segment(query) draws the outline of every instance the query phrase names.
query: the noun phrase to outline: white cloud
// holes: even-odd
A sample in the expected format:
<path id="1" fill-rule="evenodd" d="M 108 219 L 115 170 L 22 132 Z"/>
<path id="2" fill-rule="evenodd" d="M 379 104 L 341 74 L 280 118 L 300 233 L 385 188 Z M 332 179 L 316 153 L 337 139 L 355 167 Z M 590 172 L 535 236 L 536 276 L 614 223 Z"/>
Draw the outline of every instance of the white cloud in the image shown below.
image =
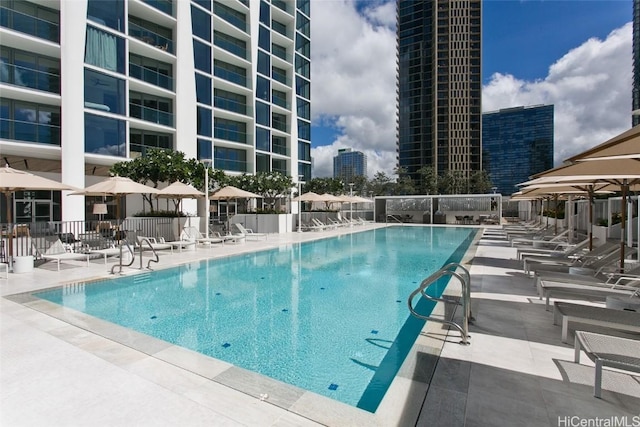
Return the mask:
<path id="1" fill-rule="evenodd" d="M 630 128 L 631 124 L 632 50 L 632 24 L 630 23 L 611 32 L 605 40 L 589 39 L 580 46 L 570 51 L 550 66 L 548 74 L 544 80 L 532 81 L 522 81 L 513 76 L 496 73 L 483 89 L 483 111 L 493 111 L 503 108 L 544 104 L 554 104 L 555 163 L 559 164 L 565 159 L 596 145 Z"/>
<path id="2" fill-rule="evenodd" d="M 315 145 L 323 145 L 312 149 L 314 165 L 313 176 L 332 176 L 332 160 L 339 148 L 350 148 L 367 153 L 369 177 L 380 170 L 392 176 L 396 163 L 396 80 L 395 1 L 374 1 L 358 11 L 354 1 L 337 0 L 312 2 L 312 112 L 314 125 L 332 126 L 340 132 L 333 140 L 325 141 L 314 140 Z M 632 27 L 630 23 L 611 32 L 605 40 L 590 39 L 566 54 L 550 66 L 548 74 L 544 79 L 533 81 L 520 80 L 513 75 L 495 73 L 483 89 L 483 112 L 524 105 L 555 104 L 555 159 L 557 163 L 630 128 L 631 121 Z"/>

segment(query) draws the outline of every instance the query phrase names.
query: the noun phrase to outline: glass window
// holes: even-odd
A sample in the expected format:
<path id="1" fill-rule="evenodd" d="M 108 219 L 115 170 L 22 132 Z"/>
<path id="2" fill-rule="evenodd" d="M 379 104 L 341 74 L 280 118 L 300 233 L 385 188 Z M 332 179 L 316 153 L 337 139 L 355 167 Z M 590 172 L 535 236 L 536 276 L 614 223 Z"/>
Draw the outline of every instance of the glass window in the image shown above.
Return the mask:
<path id="1" fill-rule="evenodd" d="M 268 26 L 270 22 L 271 18 L 270 17 L 270 6 L 265 0 L 261 0 L 260 5 L 260 14 L 259 18 L 260 22 L 261 23 Z"/>
<path id="2" fill-rule="evenodd" d="M 268 77 L 270 76 L 270 67 L 271 61 L 270 57 L 267 53 L 260 51 L 258 51 L 258 55 L 257 68 L 258 73 L 262 74 Z"/>
<path id="3" fill-rule="evenodd" d="M 246 15 L 220 2 L 214 1 L 214 14 L 218 16 L 237 28 L 238 28 L 246 33 Z"/>
<path id="4" fill-rule="evenodd" d="M 216 59 L 214 62 L 214 75 L 223 79 L 242 86 L 245 87 L 247 86 L 246 69 L 238 66 L 221 61 Z"/>
<path id="5" fill-rule="evenodd" d="M 273 89 L 272 94 L 272 103 L 286 109 L 288 109 L 287 97 L 287 93 Z"/>
<path id="6" fill-rule="evenodd" d="M 310 0 L 297 0 L 296 5 L 299 10 L 307 16 L 310 16 Z"/>
<path id="7" fill-rule="evenodd" d="M 123 74 L 125 73 L 125 46 L 124 39 L 90 26 L 87 26 L 85 53 L 85 63 L 111 71 L 117 72 Z"/>
<path id="8" fill-rule="evenodd" d="M 286 116 L 281 114 L 276 113 L 272 113 L 272 127 L 283 132 L 287 132 L 287 123 Z"/>
<path id="9" fill-rule="evenodd" d="M 205 108 L 201 107 L 197 107 L 197 131 L 198 135 L 208 136 L 211 137 L 212 135 L 212 110 Z"/>
<path id="10" fill-rule="evenodd" d="M 311 147 L 310 143 L 303 141 L 298 141 L 298 159 L 300 160 L 311 161 Z"/>
<path id="11" fill-rule="evenodd" d="M 169 90 L 173 90 L 172 65 L 150 58 L 140 56 L 134 54 L 130 54 L 129 65 L 129 72 L 130 76 Z"/>
<path id="12" fill-rule="evenodd" d="M 130 116 L 136 118 L 151 122 L 173 127 L 173 101 L 168 98 L 164 98 L 149 94 L 130 91 Z"/>
<path id="13" fill-rule="evenodd" d="M 194 61 L 196 69 L 200 70 L 207 73 L 207 74 L 211 74 L 212 59 L 211 56 L 211 48 L 207 45 L 203 43 L 193 39 L 194 57 Z"/>
<path id="14" fill-rule="evenodd" d="M 297 33 L 296 38 L 296 52 L 301 53 L 299 54 L 303 55 L 308 58 L 310 57 L 310 41 L 304 37 Z"/>
<path id="15" fill-rule="evenodd" d="M 296 55 L 295 62 L 296 69 L 296 73 L 300 74 L 304 77 L 308 79 L 310 78 L 310 61 L 299 55 Z"/>
<path id="16" fill-rule="evenodd" d="M 191 8 L 191 13 L 193 34 L 201 38 L 210 42 L 211 40 L 211 15 L 192 5 Z"/>
<path id="17" fill-rule="evenodd" d="M 211 106 L 212 102 L 212 87 L 211 78 L 207 76 L 202 75 L 198 73 L 195 73 L 196 88 L 197 102 Z"/>
<path id="18" fill-rule="evenodd" d="M 266 154 L 256 153 L 256 172 L 270 172 L 270 156 Z"/>
<path id="19" fill-rule="evenodd" d="M 298 117 L 303 118 L 309 120 L 311 119 L 310 114 L 310 103 L 307 101 L 301 98 L 296 98 L 297 100 L 297 113 Z"/>
<path id="20" fill-rule="evenodd" d="M 212 1 L 210 0 L 191 0 L 195 3 L 210 11 L 212 10 Z"/>
<path id="21" fill-rule="evenodd" d="M 287 140 L 287 138 L 280 136 L 273 136 L 272 141 L 272 152 L 278 154 L 284 155 L 288 155 Z"/>
<path id="22" fill-rule="evenodd" d="M 60 67 L 59 60 L 55 58 L 50 58 L 33 53 L 1 46 L 0 49 L 0 59 L 3 69 L 0 73 L 0 82 L 56 93 L 60 93 Z"/>
<path id="23" fill-rule="evenodd" d="M 270 30 L 262 25 L 259 25 L 258 47 L 268 52 L 270 51 Z"/>
<path id="24" fill-rule="evenodd" d="M 124 29 L 124 0 L 114 0 L 110 1 L 98 0 L 88 0 L 87 11 L 87 19 L 89 20 L 122 32 Z"/>
<path id="25" fill-rule="evenodd" d="M 214 45 L 219 47 L 243 59 L 247 59 L 247 53 L 246 42 L 221 32 L 214 30 Z"/>
<path id="26" fill-rule="evenodd" d="M 244 172 L 246 171 L 246 152 L 243 150 L 221 147 L 215 147 L 214 152 L 214 167 L 217 169 Z"/>
<path id="27" fill-rule="evenodd" d="M 277 172 L 279 172 L 285 175 L 288 175 L 287 168 L 287 161 L 283 159 L 273 158 L 272 161 L 272 171 Z"/>
<path id="28" fill-rule="evenodd" d="M 220 118 L 215 118 L 215 122 L 214 137 L 220 139 L 243 143 L 247 144 L 247 136 L 246 123 Z"/>
<path id="29" fill-rule="evenodd" d="M 305 17 L 305 16 L 298 12 L 297 15 L 297 30 L 307 37 L 310 38 L 310 23 L 309 19 Z"/>
<path id="30" fill-rule="evenodd" d="M 277 81 L 288 86 L 290 86 L 289 82 L 287 80 L 287 71 L 283 69 L 273 66 L 272 69 L 272 78 Z"/>
<path id="31" fill-rule="evenodd" d="M 268 102 L 270 101 L 270 81 L 260 76 L 257 76 L 256 95 L 257 99 L 262 99 Z"/>
<path id="32" fill-rule="evenodd" d="M 137 157 L 136 152 L 144 156 L 149 148 L 157 148 L 167 150 L 173 150 L 173 135 L 168 134 L 136 129 L 130 129 L 130 157 Z"/>
<path id="33" fill-rule="evenodd" d="M 310 82 L 300 77 L 296 77 L 296 94 L 306 99 L 310 99 Z"/>
<path id="34" fill-rule="evenodd" d="M 270 151 L 270 130 L 260 127 L 256 127 L 256 149 L 264 151 Z"/>
<path id="35" fill-rule="evenodd" d="M 93 115 L 85 112 L 85 152 L 90 153 L 122 157 L 126 157 L 126 139 L 125 135 L 126 127 L 124 121 L 111 118 Z"/>
<path id="36" fill-rule="evenodd" d="M 125 106 L 126 95 L 125 90 L 125 81 L 111 76 L 88 69 L 85 69 L 84 93 L 85 101 L 85 107 L 112 113 L 124 115 L 126 113 Z"/>
<path id="37" fill-rule="evenodd" d="M 213 141 L 199 138 L 197 141 L 197 159 L 212 159 L 212 142 Z"/>
<path id="38" fill-rule="evenodd" d="M 6 99 L 2 99 L 1 103 L 0 126 L 0 136 L 3 138 L 29 142 L 56 145 L 60 145 L 60 107 L 43 105 Z"/>
<path id="39" fill-rule="evenodd" d="M 302 120 L 298 120 L 298 137 L 302 139 L 309 140 L 311 140 L 311 127 L 310 123 Z"/>
<path id="40" fill-rule="evenodd" d="M 215 107 L 245 115 L 247 114 L 246 96 L 228 91 L 220 89 L 214 89 L 214 105 Z"/>
<path id="41" fill-rule="evenodd" d="M 260 101 L 256 101 L 256 123 L 265 126 L 270 127 L 270 106 Z"/>

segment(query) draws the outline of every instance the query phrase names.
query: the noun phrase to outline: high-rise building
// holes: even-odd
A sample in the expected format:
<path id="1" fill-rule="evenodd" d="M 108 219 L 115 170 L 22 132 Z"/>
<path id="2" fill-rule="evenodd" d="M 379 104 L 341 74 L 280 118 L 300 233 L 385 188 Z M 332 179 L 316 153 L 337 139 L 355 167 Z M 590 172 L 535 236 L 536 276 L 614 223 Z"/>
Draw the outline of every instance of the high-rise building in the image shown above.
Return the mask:
<path id="1" fill-rule="evenodd" d="M 504 195 L 509 195 L 517 191 L 516 185 L 528 180 L 530 176 L 549 169 L 553 168 L 554 142 L 554 105 L 543 105 L 539 106 L 509 108 L 493 112 L 484 113 L 482 117 L 483 167 L 488 173 L 493 185 L 497 187 L 497 191 Z"/>
<path id="2" fill-rule="evenodd" d="M 640 125 L 640 0 L 633 0 L 633 37 L 632 41 L 633 61 L 633 72 L 632 95 L 632 126 Z"/>
<path id="3" fill-rule="evenodd" d="M 355 176 L 367 176 L 367 157 L 364 153 L 357 151 L 353 151 L 349 148 L 338 150 L 338 155 L 333 158 L 333 178 L 341 178 L 346 183 L 350 183 Z"/>
<path id="4" fill-rule="evenodd" d="M 80 188 L 97 181 L 91 175 L 105 175 L 112 164 L 142 155 L 151 147 L 184 152 L 187 158 L 212 159 L 214 167 L 232 174 L 278 171 L 297 178 L 311 179 L 310 64 L 310 0 L 73 0 L 25 1 L 3 0 L 0 33 L 2 59 L 0 145 L 3 163 L 36 172 L 50 172 L 50 177 Z M 15 206 L 38 199 L 38 206 L 32 206 L 33 221 L 84 219 L 92 207 L 78 197 L 61 197 L 59 192 L 17 193 Z"/>
<path id="5" fill-rule="evenodd" d="M 397 61 L 398 65 L 397 88 L 397 144 L 398 166 L 405 169 L 413 179 L 419 179 L 418 169 L 430 165 L 439 175 L 449 170 L 463 173 L 468 178 L 473 171 L 480 170 L 482 162 L 481 151 L 481 0 L 397 0 Z"/>

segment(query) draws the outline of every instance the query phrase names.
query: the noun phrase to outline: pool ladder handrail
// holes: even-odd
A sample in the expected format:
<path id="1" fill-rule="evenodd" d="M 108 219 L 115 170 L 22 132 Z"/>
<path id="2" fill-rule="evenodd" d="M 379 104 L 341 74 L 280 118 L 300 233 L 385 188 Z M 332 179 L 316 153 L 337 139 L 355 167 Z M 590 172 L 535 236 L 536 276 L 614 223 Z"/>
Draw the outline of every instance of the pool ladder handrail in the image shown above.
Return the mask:
<path id="1" fill-rule="evenodd" d="M 138 237 L 138 243 L 140 262 L 140 269 L 143 270 L 143 264 L 142 253 L 144 249 L 143 247 L 145 243 L 151 250 L 154 256 L 154 257 L 150 258 L 147 264 L 147 269 L 150 269 L 151 262 L 159 263 L 159 257 L 152 244 L 149 238 L 145 237 Z"/>
<path id="2" fill-rule="evenodd" d="M 119 243 L 120 252 L 118 264 L 114 264 L 111 269 L 111 274 L 115 274 L 115 269 L 117 268 L 119 269 L 118 273 L 122 274 L 122 266 L 131 266 L 135 260 L 135 252 L 130 246 L 127 240 L 121 240 Z M 123 245 L 125 245 L 128 251 L 131 255 L 131 261 L 127 264 L 123 264 Z"/>
<path id="3" fill-rule="evenodd" d="M 404 224 L 401 219 L 392 214 L 389 214 L 386 216 L 387 224 L 390 217 L 392 219 L 396 222 L 402 225 L 404 225 Z"/>
<path id="4" fill-rule="evenodd" d="M 431 321 L 448 325 L 455 327 L 461 333 L 462 338 L 461 344 L 468 345 L 470 337 L 468 332 L 469 328 L 469 323 L 474 320 L 471 310 L 470 303 L 470 275 L 468 270 L 463 266 L 457 263 L 449 263 L 422 281 L 418 288 L 411 293 L 408 299 L 408 305 L 410 312 L 413 316 L 426 321 Z M 413 303 L 413 299 L 419 294 L 429 301 L 449 303 L 463 306 L 463 315 L 462 326 L 450 320 L 445 320 L 423 315 L 416 312 Z M 426 294 L 428 287 L 444 276 L 451 276 L 456 278 L 460 281 L 462 288 L 462 303 L 452 298 L 437 298 Z M 462 271 L 462 274 L 458 273 L 458 269 Z"/>

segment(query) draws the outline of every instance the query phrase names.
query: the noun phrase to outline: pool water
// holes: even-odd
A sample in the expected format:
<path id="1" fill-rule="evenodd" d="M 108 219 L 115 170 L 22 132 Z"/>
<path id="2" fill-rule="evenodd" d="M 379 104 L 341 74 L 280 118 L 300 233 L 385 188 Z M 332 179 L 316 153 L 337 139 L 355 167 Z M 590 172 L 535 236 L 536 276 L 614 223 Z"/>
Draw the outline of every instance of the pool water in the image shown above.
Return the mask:
<path id="1" fill-rule="evenodd" d="M 270 377 L 369 411 L 374 413 L 424 323 L 408 314 L 407 297 L 422 280 L 449 262 L 460 261 L 477 231 L 469 228 L 433 227 L 387 227 L 242 255 L 196 262 L 178 267 L 144 274 L 88 283 L 77 292 L 65 292 L 60 288 L 34 294 L 36 296 Z M 436 293 L 441 293 L 446 286 L 444 281 Z"/>

